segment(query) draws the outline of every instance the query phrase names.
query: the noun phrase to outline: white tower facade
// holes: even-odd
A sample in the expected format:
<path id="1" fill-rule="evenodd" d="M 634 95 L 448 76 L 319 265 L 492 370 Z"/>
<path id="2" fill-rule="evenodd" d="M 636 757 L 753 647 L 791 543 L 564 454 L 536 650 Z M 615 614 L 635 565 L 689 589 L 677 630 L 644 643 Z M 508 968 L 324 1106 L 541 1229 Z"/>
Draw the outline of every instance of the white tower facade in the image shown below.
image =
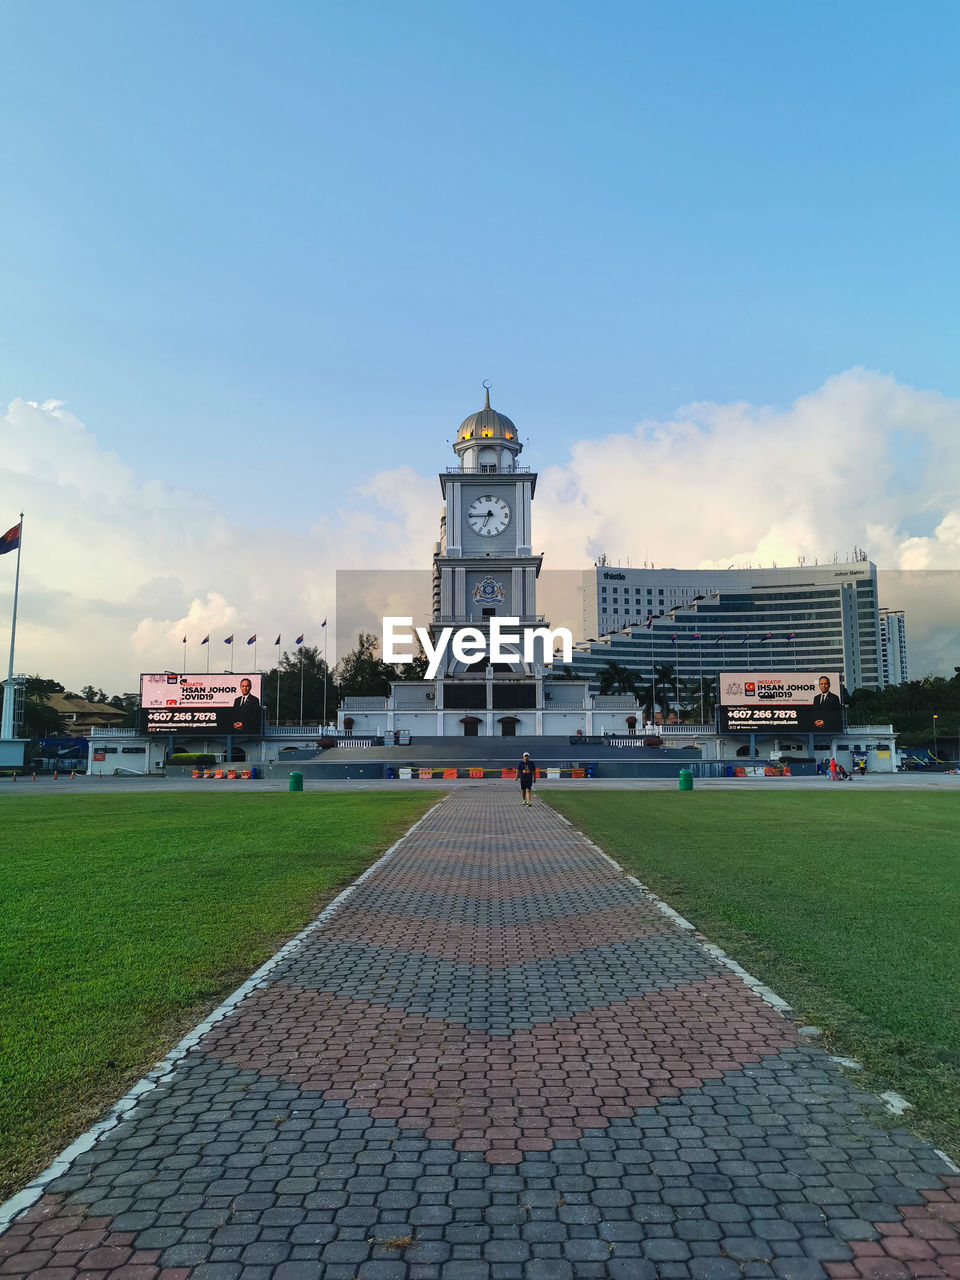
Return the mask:
<path id="1" fill-rule="evenodd" d="M 490 407 L 489 389 L 485 392 L 484 408 L 463 420 L 453 447 L 459 461 L 439 476 L 444 499 L 440 544 L 434 558 L 433 622 L 436 627 L 474 625 L 486 631 L 492 616 L 519 618 L 523 627 L 538 624 L 535 589 L 543 558 L 532 553 L 531 513 L 537 475 L 517 462 L 522 449 L 515 423 Z"/>

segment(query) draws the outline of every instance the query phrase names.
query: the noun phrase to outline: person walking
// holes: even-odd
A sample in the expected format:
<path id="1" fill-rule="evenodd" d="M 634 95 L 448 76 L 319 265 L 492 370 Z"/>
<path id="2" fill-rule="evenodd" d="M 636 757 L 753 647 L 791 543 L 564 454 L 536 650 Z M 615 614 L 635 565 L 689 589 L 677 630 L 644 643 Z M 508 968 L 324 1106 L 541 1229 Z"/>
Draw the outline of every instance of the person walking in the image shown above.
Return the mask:
<path id="1" fill-rule="evenodd" d="M 838 775 L 838 766 L 836 758 L 832 757 L 829 762 L 829 772 L 831 781 L 837 781 Z"/>
<path id="2" fill-rule="evenodd" d="M 517 776 L 519 780 L 521 792 L 521 804 L 529 806 L 531 803 L 531 796 L 536 774 L 536 766 L 534 761 L 530 759 L 529 754 L 525 752 L 517 770 Z"/>

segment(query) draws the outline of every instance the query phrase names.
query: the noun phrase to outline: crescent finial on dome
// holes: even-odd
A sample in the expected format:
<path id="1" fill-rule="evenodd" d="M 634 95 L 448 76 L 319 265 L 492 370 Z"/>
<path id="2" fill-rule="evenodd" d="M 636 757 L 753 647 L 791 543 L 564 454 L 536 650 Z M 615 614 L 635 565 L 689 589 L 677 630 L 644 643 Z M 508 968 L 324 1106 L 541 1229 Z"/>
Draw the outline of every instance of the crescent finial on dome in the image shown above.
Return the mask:
<path id="1" fill-rule="evenodd" d="M 489 392 L 490 388 L 490 383 L 485 380 L 483 384 L 485 391 L 485 396 L 484 409 L 491 409 L 490 400 L 490 396 Z"/>

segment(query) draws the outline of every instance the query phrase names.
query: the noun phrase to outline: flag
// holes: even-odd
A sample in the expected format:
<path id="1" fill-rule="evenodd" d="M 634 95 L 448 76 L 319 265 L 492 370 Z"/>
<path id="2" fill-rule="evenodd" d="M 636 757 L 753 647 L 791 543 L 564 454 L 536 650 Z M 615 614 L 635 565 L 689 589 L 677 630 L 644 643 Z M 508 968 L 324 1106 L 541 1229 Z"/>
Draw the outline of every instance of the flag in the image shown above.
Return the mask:
<path id="1" fill-rule="evenodd" d="M 720 633 L 717 637 L 715 641 L 715 645 L 719 644 L 725 637 L 725 633 Z"/>
<path id="2" fill-rule="evenodd" d="M 792 640 L 796 638 L 796 632 L 790 632 L 787 637 L 787 641 Z"/>
<path id="3" fill-rule="evenodd" d="M 760 642 L 762 643 L 772 638 L 773 634 L 768 632 L 762 637 Z"/>
<path id="4" fill-rule="evenodd" d="M 296 639 L 295 644 L 299 646 L 303 643 L 304 638 L 304 634 L 302 632 Z"/>
<path id="5" fill-rule="evenodd" d="M 282 636 L 278 635 L 276 641 L 274 642 L 275 646 L 279 646 L 281 642 L 281 637 Z"/>
<path id="6" fill-rule="evenodd" d="M 751 639 L 751 634 L 746 634 L 741 642 L 743 644 L 749 643 Z"/>
<path id="7" fill-rule="evenodd" d="M 652 628 L 653 623 L 653 619 L 652 615 L 647 618 L 645 625 L 646 629 L 649 630 Z"/>
<path id="8" fill-rule="evenodd" d="M 256 633 L 250 637 L 247 642 L 246 642 L 248 646 L 255 643 L 257 638 Z"/>
<path id="9" fill-rule="evenodd" d="M 697 632 L 699 633 L 693 633 L 692 638 L 697 640 L 701 639 L 701 633 Z"/>
<path id="10" fill-rule="evenodd" d="M 322 621 L 321 625 L 321 629 L 326 627 L 327 623 L 327 619 L 326 618 Z"/>
<path id="11" fill-rule="evenodd" d="M 20 522 L 6 531 L 0 538 L 0 555 L 8 553 L 18 549 L 20 541 L 21 529 Z"/>
<path id="12" fill-rule="evenodd" d="M 201 642 L 201 646 L 208 644 L 210 637 L 208 633 Z"/>
<path id="13" fill-rule="evenodd" d="M 232 634 L 230 636 L 224 639 L 224 643 L 227 644 L 232 645 L 234 638 Z"/>
<path id="14" fill-rule="evenodd" d="M 674 644 L 677 642 L 677 638 L 678 638 L 676 633 L 673 633 L 671 637 L 672 641 Z"/>
<path id="15" fill-rule="evenodd" d="M 182 643 L 185 645 L 187 642 L 187 637 L 185 634 L 182 639 Z"/>

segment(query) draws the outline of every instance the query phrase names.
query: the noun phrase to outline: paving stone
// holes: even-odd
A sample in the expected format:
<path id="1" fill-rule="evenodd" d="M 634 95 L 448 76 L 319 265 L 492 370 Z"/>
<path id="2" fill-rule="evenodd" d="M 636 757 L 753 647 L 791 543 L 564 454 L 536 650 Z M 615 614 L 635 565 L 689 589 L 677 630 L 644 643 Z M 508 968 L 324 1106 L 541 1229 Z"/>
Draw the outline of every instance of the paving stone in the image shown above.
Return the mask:
<path id="1" fill-rule="evenodd" d="M 904 1130 L 877 1128 L 863 1110 L 878 1105 L 686 932 L 675 927 L 641 891 L 540 801 L 521 811 L 512 789 L 483 786 L 456 790 L 297 948 L 177 1063 L 170 1075 L 48 1187 L 46 1195 L 0 1238 L 0 1278 L 38 1280 L 442 1280 L 841 1280 L 849 1274 L 906 1275 L 906 1264 L 948 1273 L 960 1251 L 957 1219 L 936 1215 L 937 1205 L 960 1205 L 956 1183 L 928 1143 Z"/>

